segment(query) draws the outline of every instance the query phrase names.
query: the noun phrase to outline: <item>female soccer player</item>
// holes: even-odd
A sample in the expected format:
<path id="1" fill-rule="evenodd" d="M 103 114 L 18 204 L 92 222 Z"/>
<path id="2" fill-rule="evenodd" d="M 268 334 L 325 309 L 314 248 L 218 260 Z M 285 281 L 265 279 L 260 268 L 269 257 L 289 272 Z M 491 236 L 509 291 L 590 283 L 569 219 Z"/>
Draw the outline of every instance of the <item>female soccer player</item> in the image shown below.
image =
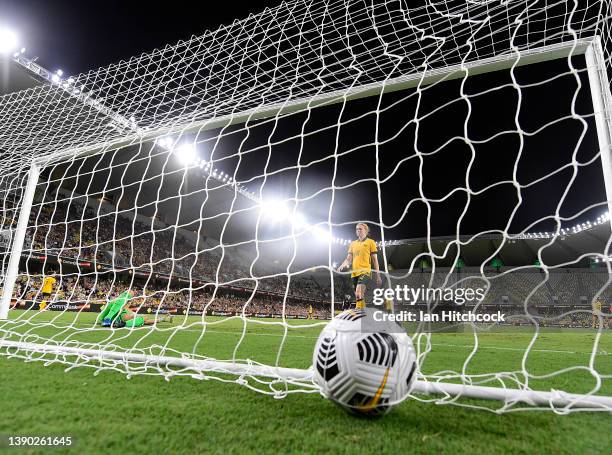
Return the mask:
<path id="1" fill-rule="evenodd" d="M 348 250 L 348 254 L 343 263 L 339 266 L 338 271 L 340 272 L 349 267 L 350 263 L 352 268 L 352 282 L 355 290 L 356 306 L 357 309 L 365 308 L 365 296 L 367 285 L 371 278 L 372 265 L 376 275 L 376 285 L 380 286 L 382 282 L 379 270 L 379 265 L 377 257 L 377 248 L 375 242 L 368 237 L 369 231 L 369 227 L 364 223 L 358 223 L 356 226 L 356 234 L 358 238 L 351 243 Z"/>

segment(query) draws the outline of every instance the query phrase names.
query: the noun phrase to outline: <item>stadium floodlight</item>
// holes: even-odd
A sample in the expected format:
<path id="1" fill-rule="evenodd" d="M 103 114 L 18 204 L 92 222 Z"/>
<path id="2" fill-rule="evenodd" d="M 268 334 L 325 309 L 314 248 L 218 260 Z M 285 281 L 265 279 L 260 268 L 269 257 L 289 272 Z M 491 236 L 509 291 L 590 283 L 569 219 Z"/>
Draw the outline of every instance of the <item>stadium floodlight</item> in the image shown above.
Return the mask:
<path id="1" fill-rule="evenodd" d="M 292 219 L 293 224 L 296 228 L 300 228 L 306 226 L 307 222 L 306 223 L 306 219 L 301 213 L 297 212 L 298 213 L 293 214 Z"/>
<path id="2" fill-rule="evenodd" d="M 189 143 L 185 143 L 177 146 L 174 151 L 175 154 L 180 163 L 186 166 L 193 164 L 197 159 L 197 153 L 194 144 Z"/>
<path id="3" fill-rule="evenodd" d="M 329 243 L 332 241 L 332 237 L 328 230 L 322 228 L 322 227 L 318 226 L 314 226 L 311 231 L 314 236 L 319 240 L 324 242 Z"/>
<path id="4" fill-rule="evenodd" d="M 291 213 L 287 205 L 284 201 L 275 199 L 270 199 L 272 200 L 263 201 L 260 205 L 263 217 L 270 221 L 275 222 L 279 222 L 287 220 L 291 215 Z"/>
<path id="5" fill-rule="evenodd" d="M 11 30 L 4 28 L 0 29 L 0 54 L 10 54 L 16 48 L 18 43 L 18 39 L 16 33 Z"/>
<path id="6" fill-rule="evenodd" d="M 173 148 L 174 143 L 174 139 L 170 137 L 161 137 L 156 140 L 155 143 L 164 148 L 169 150 Z"/>

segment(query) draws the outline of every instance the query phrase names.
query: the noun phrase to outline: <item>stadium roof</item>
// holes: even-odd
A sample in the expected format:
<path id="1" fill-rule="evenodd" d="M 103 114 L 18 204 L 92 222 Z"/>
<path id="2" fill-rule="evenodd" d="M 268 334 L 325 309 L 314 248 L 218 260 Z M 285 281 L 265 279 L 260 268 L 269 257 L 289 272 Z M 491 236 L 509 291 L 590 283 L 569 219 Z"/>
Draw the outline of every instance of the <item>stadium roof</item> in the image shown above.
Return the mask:
<path id="1" fill-rule="evenodd" d="M 0 58 L 0 96 L 6 95 L 23 90 L 39 87 L 43 85 L 43 81 L 39 78 L 36 75 L 17 63 L 13 59 L 7 58 Z"/>
<path id="2" fill-rule="evenodd" d="M 606 222 L 574 234 L 552 238 L 504 239 L 500 234 L 485 234 L 474 236 L 460 236 L 461 248 L 460 256 L 466 266 L 489 266 L 494 258 L 499 258 L 504 266 L 524 266 L 535 265 L 537 260 L 548 266 L 588 267 L 596 254 L 606 250 L 606 245 L 610 237 L 610 225 Z M 398 269 L 408 269 L 412 266 L 418 268 L 421 257 L 431 263 L 427 238 L 402 240 L 398 245 L 387 246 L 387 261 Z M 435 259 L 436 267 L 452 267 L 455 263 L 457 238 L 453 237 L 434 237 L 429 241 L 434 254 L 443 257 Z"/>

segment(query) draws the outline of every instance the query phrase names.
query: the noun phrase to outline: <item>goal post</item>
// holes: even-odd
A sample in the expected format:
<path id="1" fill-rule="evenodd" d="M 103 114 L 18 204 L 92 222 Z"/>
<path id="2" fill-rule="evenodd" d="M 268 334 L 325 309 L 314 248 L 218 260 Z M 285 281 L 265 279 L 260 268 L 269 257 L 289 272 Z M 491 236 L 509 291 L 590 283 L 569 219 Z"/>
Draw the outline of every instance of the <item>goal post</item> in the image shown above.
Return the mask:
<path id="1" fill-rule="evenodd" d="M 598 143 L 600 149 L 602 166 L 608 204 L 608 211 L 612 214 L 612 133 L 611 120 L 612 112 L 611 107 L 612 98 L 610 92 L 610 85 L 601 42 L 601 38 L 597 34 L 589 43 L 585 50 L 585 55 L 588 72 L 588 76 L 593 104 L 596 123 Z"/>
<path id="2" fill-rule="evenodd" d="M 19 271 L 19 264 L 21 260 L 21 254 L 24 242 L 35 192 L 39 177 L 40 169 L 38 165 L 34 162 L 30 167 L 28 174 L 27 181 L 21 200 L 19 218 L 15 229 L 12 236 L 12 240 L 10 246 L 10 255 L 3 282 L 2 294 L 0 302 L 0 320 L 7 319 L 15 284 Z"/>

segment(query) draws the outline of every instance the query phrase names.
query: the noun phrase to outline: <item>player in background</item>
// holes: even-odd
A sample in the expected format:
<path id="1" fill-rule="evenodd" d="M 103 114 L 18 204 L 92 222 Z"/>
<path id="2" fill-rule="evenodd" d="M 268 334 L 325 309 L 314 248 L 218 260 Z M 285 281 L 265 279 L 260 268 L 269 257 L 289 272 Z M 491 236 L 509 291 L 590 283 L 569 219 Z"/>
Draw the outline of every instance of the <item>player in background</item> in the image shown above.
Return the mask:
<path id="1" fill-rule="evenodd" d="M 113 300 L 108 302 L 103 308 L 97 319 L 97 323 L 99 323 L 104 327 L 108 327 L 112 326 L 117 328 L 124 327 L 141 327 L 145 325 L 154 325 L 156 320 L 140 316 L 129 309 L 129 303 L 132 298 L 131 291 L 125 291 L 120 296 Z M 172 323 L 173 317 L 169 314 L 161 318 L 156 322 L 168 322 Z"/>
<path id="2" fill-rule="evenodd" d="M 599 315 L 601 315 L 602 311 L 602 304 L 601 300 L 597 299 L 593 304 L 592 323 L 592 328 L 595 329 L 599 326 Z"/>
<path id="3" fill-rule="evenodd" d="M 308 312 L 308 319 L 314 319 L 313 314 L 313 309 L 312 305 L 309 305 Z"/>
<path id="4" fill-rule="evenodd" d="M 356 234 L 358 238 L 352 242 L 349 246 L 347 257 L 338 268 L 339 273 L 351 265 L 351 278 L 355 290 L 356 308 L 361 309 L 366 308 L 365 296 L 367 285 L 370 281 L 373 267 L 376 277 L 376 285 L 380 286 L 382 282 L 380 275 L 377 254 L 377 248 L 375 242 L 368 237 L 369 231 L 369 227 L 364 223 L 358 223 L 356 226 Z"/>
<path id="5" fill-rule="evenodd" d="M 54 290 L 54 286 L 57 281 L 54 272 L 51 272 L 51 274 L 43 279 L 43 284 L 41 290 L 43 299 L 40 305 L 40 309 L 43 310 L 47 307 L 48 301 L 52 300 L 52 294 Z"/>

